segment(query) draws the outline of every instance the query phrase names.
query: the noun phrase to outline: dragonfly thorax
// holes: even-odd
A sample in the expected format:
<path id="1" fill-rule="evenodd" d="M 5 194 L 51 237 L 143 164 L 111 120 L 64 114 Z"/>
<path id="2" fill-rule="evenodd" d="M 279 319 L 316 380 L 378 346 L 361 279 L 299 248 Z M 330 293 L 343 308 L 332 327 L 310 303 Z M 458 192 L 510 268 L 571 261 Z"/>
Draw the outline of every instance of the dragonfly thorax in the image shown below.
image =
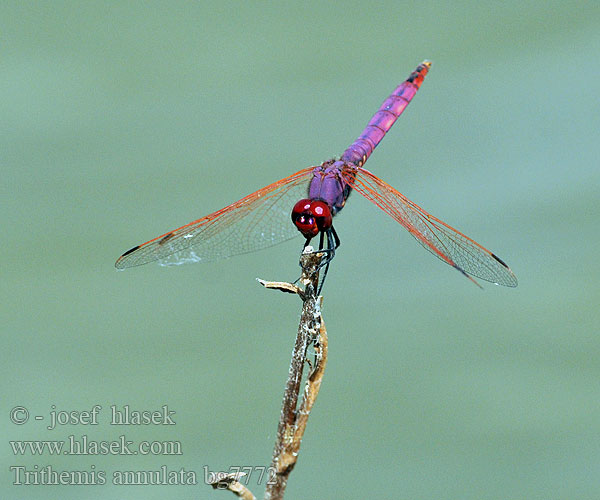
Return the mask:
<path id="1" fill-rule="evenodd" d="M 292 210 L 291 217 L 298 230 L 308 239 L 316 236 L 319 232 L 328 230 L 332 225 L 332 217 L 331 210 L 328 204 L 321 200 L 302 199 L 295 204 Z"/>

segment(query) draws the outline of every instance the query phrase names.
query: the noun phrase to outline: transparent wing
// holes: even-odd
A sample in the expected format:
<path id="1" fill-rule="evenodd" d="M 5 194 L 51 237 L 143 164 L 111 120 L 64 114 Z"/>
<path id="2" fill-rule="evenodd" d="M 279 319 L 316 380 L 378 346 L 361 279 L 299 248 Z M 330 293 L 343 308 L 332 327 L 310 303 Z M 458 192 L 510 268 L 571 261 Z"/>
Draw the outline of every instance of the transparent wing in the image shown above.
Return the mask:
<path id="1" fill-rule="evenodd" d="M 498 257 L 468 237 L 428 213 L 392 187 L 365 169 L 345 169 L 342 174 L 345 180 L 358 192 L 373 202 L 408 230 L 424 247 L 443 261 L 457 269 L 476 283 L 468 274 L 496 284 L 512 287 L 517 286 L 517 279 L 509 267 Z"/>
<path id="2" fill-rule="evenodd" d="M 220 210 L 133 248 L 123 254 L 115 263 L 115 268 L 122 269 L 137 266 L 159 260 L 164 265 L 176 265 L 190 262 L 211 261 L 266 248 L 282 242 L 300 234 L 291 220 L 291 210 L 295 202 L 307 196 L 308 186 L 314 167 L 309 167 L 259 190 Z"/>

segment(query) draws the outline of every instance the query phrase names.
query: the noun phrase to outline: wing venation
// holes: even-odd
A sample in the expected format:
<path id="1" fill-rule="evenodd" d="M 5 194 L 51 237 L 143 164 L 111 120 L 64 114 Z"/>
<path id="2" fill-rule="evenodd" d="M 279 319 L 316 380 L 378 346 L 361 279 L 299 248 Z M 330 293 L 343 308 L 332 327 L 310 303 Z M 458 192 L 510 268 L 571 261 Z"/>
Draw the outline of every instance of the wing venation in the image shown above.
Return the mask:
<path id="1" fill-rule="evenodd" d="M 278 244 L 300 234 L 290 219 L 291 210 L 295 202 L 306 196 L 309 182 L 314 167 L 309 167 L 265 187 L 218 211 L 155 238 L 124 253 L 117 261 L 115 265 L 119 270 L 159 260 L 162 265 L 175 265 L 191 262 L 211 261 L 258 250 Z"/>
<path id="2" fill-rule="evenodd" d="M 443 261 L 468 275 L 474 276 L 496 284 L 512 287 L 517 286 L 517 278 L 506 264 L 494 254 L 465 235 L 433 216 L 411 201 L 391 186 L 364 169 L 360 168 L 353 168 L 343 172 L 344 179 L 358 192 L 374 203 L 409 231 L 412 236 L 424 247 Z"/>

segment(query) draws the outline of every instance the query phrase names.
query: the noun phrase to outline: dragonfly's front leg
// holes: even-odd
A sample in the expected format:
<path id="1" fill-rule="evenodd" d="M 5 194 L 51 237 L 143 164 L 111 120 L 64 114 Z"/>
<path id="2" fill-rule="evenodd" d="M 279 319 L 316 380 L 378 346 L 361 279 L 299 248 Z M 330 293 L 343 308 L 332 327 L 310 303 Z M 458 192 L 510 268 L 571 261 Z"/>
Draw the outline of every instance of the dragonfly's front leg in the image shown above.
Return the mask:
<path id="1" fill-rule="evenodd" d="M 329 264 L 333 259 L 335 255 L 335 252 L 340 245 L 340 240 L 333 226 L 326 231 L 322 232 L 321 231 L 320 244 L 318 252 L 326 253 L 326 258 L 321 262 L 320 267 L 322 267 Z M 327 248 L 324 248 L 324 240 L 325 236 L 327 239 Z"/>
<path id="2" fill-rule="evenodd" d="M 320 251 L 326 254 L 319 267 L 319 269 L 325 267 L 317 294 L 319 295 L 322 289 L 328 272 L 329 266 L 335 255 L 335 251 L 340 245 L 340 239 L 332 225 L 331 228 L 326 231 L 327 243 L 327 248 L 323 250 L 325 232 L 321 232 L 320 247 Z"/>
<path id="3" fill-rule="evenodd" d="M 319 270 L 325 267 L 322 278 L 319 285 L 318 294 L 320 294 L 324 284 L 325 279 L 327 275 L 330 263 L 335 255 L 335 251 L 340 245 L 340 240 L 333 226 L 328 229 L 320 232 L 319 246 L 318 250 L 313 250 L 313 253 L 321 253 L 325 254 L 324 257 L 319 265 Z M 309 237 L 305 242 L 303 249 L 306 249 L 313 237 Z M 325 237 L 327 240 L 327 248 L 325 248 Z M 294 283 L 298 282 L 298 278 Z"/>

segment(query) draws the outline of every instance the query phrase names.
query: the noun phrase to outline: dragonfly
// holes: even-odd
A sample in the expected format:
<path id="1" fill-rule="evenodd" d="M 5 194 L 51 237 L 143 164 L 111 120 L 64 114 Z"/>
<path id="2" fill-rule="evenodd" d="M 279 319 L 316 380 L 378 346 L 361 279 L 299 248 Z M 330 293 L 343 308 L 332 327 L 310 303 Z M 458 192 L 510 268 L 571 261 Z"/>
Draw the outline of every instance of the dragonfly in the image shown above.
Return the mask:
<path id="1" fill-rule="evenodd" d="M 339 159 L 334 158 L 316 166 L 310 166 L 265 187 L 224 208 L 132 248 L 119 257 L 115 264 L 118 270 L 158 261 L 162 265 L 176 265 L 192 262 L 207 262 L 256 251 L 275 245 L 299 235 L 305 238 L 305 248 L 315 236 L 319 236 L 319 250 L 325 253 L 326 272 L 340 242 L 333 225 L 333 219 L 344 207 L 352 191 L 356 191 L 376 205 L 401 225 L 427 250 L 479 286 L 476 278 L 507 287 L 517 287 L 517 278 L 506 263 L 493 253 L 462 233 L 427 212 L 384 181 L 364 168 L 364 164 L 416 94 L 430 69 L 431 61 L 423 61 L 384 101 L 361 134 L 344 152 Z"/>

